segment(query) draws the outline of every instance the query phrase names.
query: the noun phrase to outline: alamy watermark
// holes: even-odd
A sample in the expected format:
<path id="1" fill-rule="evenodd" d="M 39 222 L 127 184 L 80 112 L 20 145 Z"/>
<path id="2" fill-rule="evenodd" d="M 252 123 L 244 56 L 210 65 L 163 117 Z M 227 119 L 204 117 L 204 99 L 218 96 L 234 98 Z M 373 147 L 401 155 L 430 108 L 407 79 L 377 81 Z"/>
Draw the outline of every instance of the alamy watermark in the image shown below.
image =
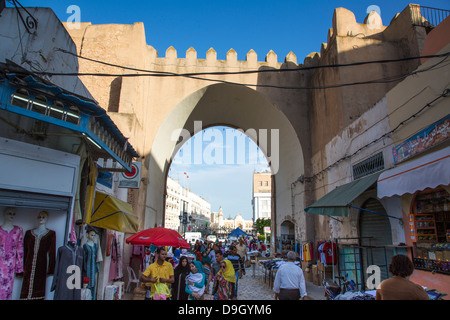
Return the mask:
<path id="1" fill-rule="evenodd" d="M 187 129 L 177 129 L 172 132 L 171 137 L 171 141 L 177 142 L 174 150 L 180 150 L 184 144 L 192 138 L 192 145 L 186 144 L 183 148 L 178 157 L 171 159 L 174 163 L 188 165 L 192 164 L 201 165 L 234 165 L 257 164 L 263 164 L 267 162 L 270 166 L 272 174 L 277 174 L 279 167 L 280 138 L 279 129 L 254 129 L 250 128 L 245 131 L 242 129 L 232 129 L 220 130 L 214 127 L 207 130 L 203 131 L 202 121 L 194 121 L 194 138 Z M 246 144 L 246 136 L 255 142 Z M 259 153 L 258 146 L 264 154 Z"/>
<path id="2" fill-rule="evenodd" d="M 76 29 L 80 29 L 81 27 L 81 10 L 79 6 L 75 5 L 71 5 L 67 7 L 66 12 L 66 13 L 70 15 L 66 21 L 67 23 L 67 28 L 71 30 Z"/>

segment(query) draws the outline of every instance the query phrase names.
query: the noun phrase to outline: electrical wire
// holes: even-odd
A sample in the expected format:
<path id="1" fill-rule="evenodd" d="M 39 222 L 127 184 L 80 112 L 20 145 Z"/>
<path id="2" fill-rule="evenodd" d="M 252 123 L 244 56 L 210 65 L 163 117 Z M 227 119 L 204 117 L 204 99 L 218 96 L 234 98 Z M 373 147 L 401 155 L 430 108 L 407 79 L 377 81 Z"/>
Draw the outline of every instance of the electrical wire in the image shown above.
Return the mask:
<path id="1" fill-rule="evenodd" d="M 408 57 L 397 59 L 376 60 L 356 62 L 344 64 L 333 64 L 302 67 L 298 68 L 280 69 L 266 69 L 252 70 L 240 71 L 218 72 L 207 72 L 185 73 L 179 74 L 171 72 L 141 69 L 123 66 L 102 61 L 82 56 L 66 50 L 59 48 L 55 50 L 68 54 L 75 56 L 75 57 L 102 64 L 127 70 L 151 73 L 162 74 L 167 75 L 186 76 L 209 75 L 238 75 L 242 74 L 265 73 L 271 73 L 275 72 L 278 73 L 309 70 L 325 68 L 360 66 L 358 65 L 373 64 L 386 63 L 401 62 L 420 59 L 429 58 L 445 57 L 450 55 L 450 52 L 440 54 L 432 55 Z"/>
<path id="2" fill-rule="evenodd" d="M 409 76 L 430 70 L 444 62 L 450 54 L 450 52 L 444 54 L 416 57 L 411 57 L 399 59 L 383 60 L 370 61 L 342 64 L 315 66 L 304 67 L 296 69 L 256 70 L 249 71 L 229 72 L 190 73 L 177 73 L 158 71 L 152 71 L 127 67 L 117 65 L 101 61 L 80 56 L 72 53 L 63 49 L 56 49 L 59 51 L 73 55 L 80 58 L 110 66 L 130 70 L 147 73 L 128 74 L 98 73 L 68 73 L 40 72 L 36 74 L 51 76 L 89 76 L 112 77 L 164 77 L 184 77 L 192 79 L 235 85 L 242 85 L 252 87 L 258 87 L 282 89 L 301 90 L 327 89 L 366 84 L 388 83 L 402 80 Z M 217 79 L 203 78 L 194 75 L 231 75 L 253 73 L 299 71 L 311 69 L 326 68 L 345 67 L 376 63 L 400 62 L 414 59 L 427 58 L 435 58 L 437 57 L 444 57 L 444 59 L 432 66 L 426 69 L 418 70 L 396 77 L 348 83 L 324 86 L 307 86 L 303 87 L 293 86 L 283 86 L 264 84 L 247 84 Z"/>

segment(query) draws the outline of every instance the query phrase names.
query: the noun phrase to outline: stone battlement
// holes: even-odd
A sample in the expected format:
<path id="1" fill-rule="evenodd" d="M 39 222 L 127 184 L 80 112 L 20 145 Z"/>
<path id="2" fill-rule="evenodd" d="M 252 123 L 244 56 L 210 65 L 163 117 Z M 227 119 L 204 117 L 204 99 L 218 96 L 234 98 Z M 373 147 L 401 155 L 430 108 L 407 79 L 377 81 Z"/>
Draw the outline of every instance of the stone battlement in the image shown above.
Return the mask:
<path id="1" fill-rule="evenodd" d="M 159 57 L 157 50 L 150 46 L 149 47 L 151 56 L 150 61 L 158 65 L 185 67 L 202 67 L 225 68 L 252 69 L 256 69 L 260 67 L 264 67 L 281 68 L 283 64 L 278 61 L 277 55 L 272 49 L 267 53 L 264 61 L 258 61 L 258 57 L 255 51 L 252 49 L 246 54 L 246 58 L 243 62 L 237 59 L 237 52 L 233 49 L 229 50 L 226 55 L 226 60 L 217 60 L 217 52 L 211 47 L 206 53 L 206 59 L 197 59 L 197 51 L 192 47 L 187 50 L 183 58 L 179 58 L 178 55 L 177 50 L 172 46 L 167 49 L 165 53 L 165 57 Z M 284 64 L 297 67 L 297 56 L 291 51 L 286 56 L 284 60 Z"/>

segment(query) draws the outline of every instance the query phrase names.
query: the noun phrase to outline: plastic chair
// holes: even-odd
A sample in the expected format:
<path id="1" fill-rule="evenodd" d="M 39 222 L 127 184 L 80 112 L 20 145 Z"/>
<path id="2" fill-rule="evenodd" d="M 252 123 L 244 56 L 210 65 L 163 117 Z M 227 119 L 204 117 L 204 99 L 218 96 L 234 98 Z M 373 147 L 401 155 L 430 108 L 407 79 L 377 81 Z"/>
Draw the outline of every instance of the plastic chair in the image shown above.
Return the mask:
<path id="1" fill-rule="evenodd" d="M 136 275 L 133 269 L 129 266 L 127 266 L 128 274 L 128 283 L 127 285 L 126 292 L 129 292 L 131 284 L 134 283 L 138 286 L 140 281 L 139 280 L 136 276 Z"/>

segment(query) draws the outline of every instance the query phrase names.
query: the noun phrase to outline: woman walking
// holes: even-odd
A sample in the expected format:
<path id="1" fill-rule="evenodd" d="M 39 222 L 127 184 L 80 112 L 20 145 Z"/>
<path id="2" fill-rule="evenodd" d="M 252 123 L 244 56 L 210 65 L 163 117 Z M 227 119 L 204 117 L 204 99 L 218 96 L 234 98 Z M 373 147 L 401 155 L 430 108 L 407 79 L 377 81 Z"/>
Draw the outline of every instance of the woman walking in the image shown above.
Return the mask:
<path id="1" fill-rule="evenodd" d="M 235 283 L 236 281 L 234 268 L 230 260 L 223 260 L 220 264 L 220 270 L 215 277 L 215 285 L 213 295 L 217 294 L 217 300 L 229 300 L 234 299 L 235 287 Z"/>
<path id="2" fill-rule="evenodd" d="M 186 282 L 185 281 L 186 276 L 190 273 L 190 268 L 189 263 L 187 257 L 183 256 L 179 259 L 179 263 L 175 269 L 174 272 L 174 283 L 172 287 L 173 292 L 172 296 L 174 300 L 188 300 L 188 295 L 185 291 Z"/>
<path id="3" fill-rule="evenodd" d="M 190 263 L 190 268 L 191 272 L 187 275 L 185 281 L 186 281 L 185 292 L 189 295 L 188 300 L 202 300 L 204 295 L 205 287 L 205 279 L 206 279 L 201 262 L 199 261 L 194 261 Z"/>

